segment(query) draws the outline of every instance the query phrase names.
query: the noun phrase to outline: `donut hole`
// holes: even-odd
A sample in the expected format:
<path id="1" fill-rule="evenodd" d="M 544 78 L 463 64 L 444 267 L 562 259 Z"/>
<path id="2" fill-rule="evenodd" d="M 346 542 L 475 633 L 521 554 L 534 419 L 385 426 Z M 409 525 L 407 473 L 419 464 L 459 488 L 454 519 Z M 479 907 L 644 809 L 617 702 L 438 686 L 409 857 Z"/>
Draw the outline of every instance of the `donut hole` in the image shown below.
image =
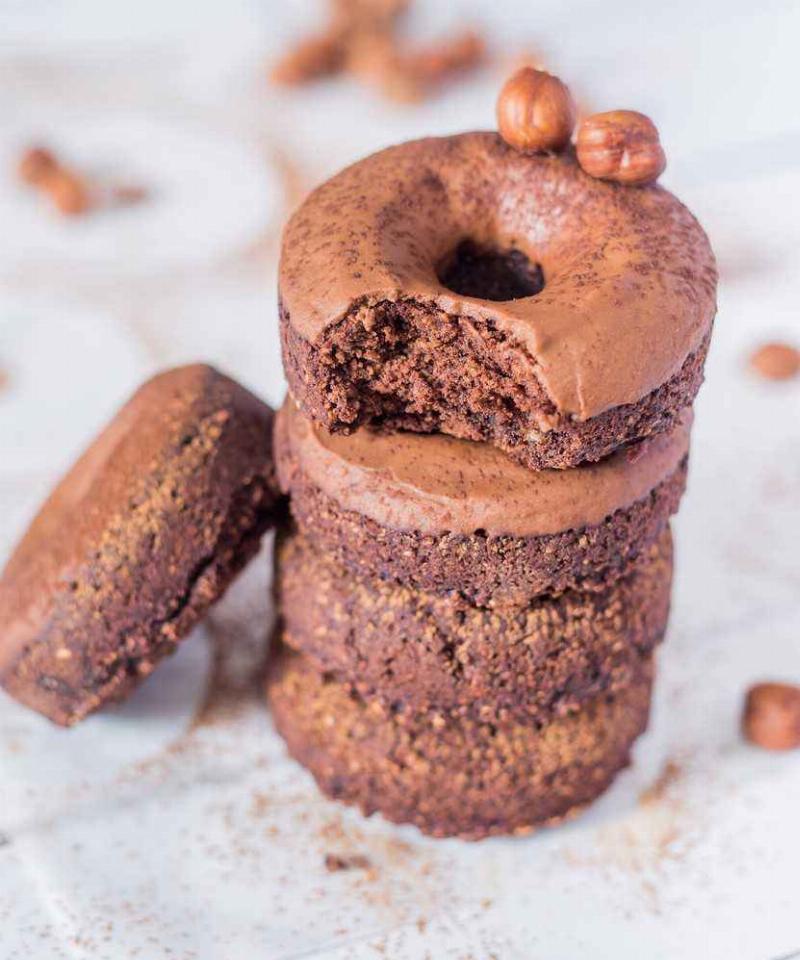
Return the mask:
<path id="1" fill-rule="evenodd" d="M 504 250 L 480 245 L 469 239 L 464 239 L 439 266 L 437 277 L 444 286 L 456 294 L 492 301 L 509 301 L 534 296 L 544 288 L 545 283 L 542 268 L 538 263 L 532 263 L 524 251 L 514 248 Z"/>

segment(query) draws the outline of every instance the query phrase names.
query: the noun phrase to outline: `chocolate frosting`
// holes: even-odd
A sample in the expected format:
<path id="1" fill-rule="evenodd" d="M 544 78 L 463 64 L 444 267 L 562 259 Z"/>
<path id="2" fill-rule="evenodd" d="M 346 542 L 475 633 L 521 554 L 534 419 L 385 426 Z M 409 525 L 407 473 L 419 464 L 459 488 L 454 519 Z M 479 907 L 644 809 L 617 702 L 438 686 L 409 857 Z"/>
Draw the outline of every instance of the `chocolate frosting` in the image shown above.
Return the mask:
<path id="1" fill-rule="evenodd" d="M 716 306 L 716 267 L 706 235 L 689 211 L 671 194 L 659 186 L 627 187 L 592 179 L 581 171 L 572 155 L 530 157 L 507 147 L 496 134 L 479 132 L 410 142 L 381 151 L 351 166 L 315 190 L 291 219 L 285 230 L 280 271 L 280 297 L 291 324 L 304 339 L 317 344 L 328 329 L 362 306 L 409 297 L 442 311 L 489 324 L 512 338 L 558 410 L 583 421 L 617 405 L 636 402 L 673 376 L 709 333 Z M 544 270 L 545 288 L 534 296 L 498 303 L 455 294 L 438 281 L 436 269 L 466 237 L 483 246 L 520 249 Z"/>
<path id="2" fill-rule="evenodd" d="M 582 465 L 570 470 L 532 471 L 513 461 L 495 447 L 438 434 L 429 435 L 410 433 L 380 434 L 363 428 L 350 435 L 331 434 L 305 417 L 289 397 L 278 415 L 276 430 L 298 468 L 344 509 L 358 512 L 387 527 L 439 535 L 446 532 L 470 535 L 481 529 L 488 535 L 540 536 L 597 524 L 613 513 L 641 499 L 676 469 L 688 450 L 692 414 L 688 410 L 674 429 L 614 454 L 600 463 Z M 278 473 L 284 489 L 288 489 L 290 463 L 278 461 Z"/>

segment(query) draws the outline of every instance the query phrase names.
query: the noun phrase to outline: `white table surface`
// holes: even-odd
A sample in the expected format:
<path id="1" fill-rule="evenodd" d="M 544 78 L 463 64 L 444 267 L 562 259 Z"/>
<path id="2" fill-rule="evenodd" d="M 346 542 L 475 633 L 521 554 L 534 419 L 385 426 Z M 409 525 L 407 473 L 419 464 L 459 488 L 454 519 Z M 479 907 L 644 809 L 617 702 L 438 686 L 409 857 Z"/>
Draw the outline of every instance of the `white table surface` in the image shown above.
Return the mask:
<path id="1" fill-rule="evenodd" d="M 228 960 L 430 958 L 521 960 L 741 958 L 771 960 L 800 950 L 800 755 L 764 754 L 740 741 L 738 721 L 744 690 L 759 678 L 800 680 L 800 385 L 758 382 L 743 367 L 749 349 L 767 337 L 800 337 L 800 121 L 798 117 L 800 6 L 795 2 L 530 2 L 450 3 L 420 0 L 419 32 L 443 30 L 465 13 L 486 25 L 501 61 L 534 49 L 595 108 L 642 108 L 658 121 L 671 164 L 664 179 L 702 217 L 718 253 L 722 276 L 719 317 L 695 426 L 690 486 L 678 522 L 674 609 L 650 731 L 636 748 L 636 763 L 583 820 L 529 838 L 472 844 L 431 841 L 323 800 L 306 773 L 287 760 L 251 676 L 269 621 L 267 552 L 251 567 L 210 619 L 127 704 L 65 733 L 0 696 L 0 958 Z M 275 315 L 275 268 L 279 226 L 301 191 L 350 160 L 384 144 L 421 134 L 490 126 L 501 64 L 421 107 L 398 108 L 345 81 L 288 93 L 269 88 L 264 79 L 268 57 L 314 21 L 314 3 L 2 0 L 0 7 L 0 366 L 0 555 L 9 550 L 54 478 L 137 383 L 158 367 L 195 359 L 211 359 L 278 403 L 283 393 Z M 155 188 L 151 204 L 72 222 L 60 221 L 16 186 L 10 171 L 20 146 L 43 139 L 81 162 L 108 166 Z M 326 853 L 364 853 L 375 869 L 329 875 L 322 862 Z M 647 792 L 670 762 L 678 771 L 661 790 Z"/>

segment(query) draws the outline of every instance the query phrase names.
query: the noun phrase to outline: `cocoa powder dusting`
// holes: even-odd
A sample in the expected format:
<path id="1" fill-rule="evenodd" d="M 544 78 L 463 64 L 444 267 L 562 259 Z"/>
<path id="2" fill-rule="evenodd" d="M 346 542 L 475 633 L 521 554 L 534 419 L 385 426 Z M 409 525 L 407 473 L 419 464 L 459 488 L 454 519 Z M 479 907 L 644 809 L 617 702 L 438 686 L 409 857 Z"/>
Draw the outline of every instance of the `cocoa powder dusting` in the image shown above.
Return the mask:
<path id="1" fill-rule="evenodd" d="M 640 806 L 649 806 L 661 802 L 670 791 L 673 786 L 679 781 L 682 775 L 682 769 L 676 761 L 668 759 L 664 764 L 660 772 L 651 785 L 641 792 L 639 799 Z"/>
<path id="2" fill-rule="evenodd" d="M 324 862 L 325 867 L 328 872 L 333 873 L 352 870 L 369 870 L 371 867 L 371 862 L 367 857 L 361 854 L 351 854 L 329 853 L 325 855 Z"/>

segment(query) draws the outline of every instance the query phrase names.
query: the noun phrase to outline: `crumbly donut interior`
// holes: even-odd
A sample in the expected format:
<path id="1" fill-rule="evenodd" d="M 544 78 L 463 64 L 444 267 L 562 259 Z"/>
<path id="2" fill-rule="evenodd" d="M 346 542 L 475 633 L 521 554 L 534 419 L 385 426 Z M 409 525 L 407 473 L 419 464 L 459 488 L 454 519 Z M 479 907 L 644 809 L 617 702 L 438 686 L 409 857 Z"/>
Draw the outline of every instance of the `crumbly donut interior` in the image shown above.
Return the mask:
<path id="1" fill-rule="evenodd" d="M 620 446 L 671 428 L 684 408 L 691 403 L 701 383 L 708 337 L 670 380 L 636 403 L 615 407 L 583 422 L 557 409 L 537 377 L 537 361 L 518 340 L 486 318 L 447 312 L 430 301 L 414 298 L 357 303 L 315 343 L 306 342 L 283 313 L 282 331 L 285 368 L 293 395 L 307 414 L 335 432 L 347 432 L 364 425 L 395 431 L 441 432 L 469 440 L 494 443 L 531 469 L 572 467 L 583 461 L 598 461 Z"/>
<path id="2" fill-rule="evenodd" d="M 369 422 L 375 425 L 395 426 L 395 418 L 402 418 L 402 428 L 429 432 L 441 430 L 476 441 L 502 432 L 507 443 L 518 444 L 535 438 L 536 431 L 557 424 L 557 411 L 530 370 L 535 361 L 526 355 L 522 347 L 488 321 L 447 313 L 431 305 L 407 299 L 358 307 L 327 333 L 317 357 L 326 383 L 325 393 L 343 427 Z"/>

